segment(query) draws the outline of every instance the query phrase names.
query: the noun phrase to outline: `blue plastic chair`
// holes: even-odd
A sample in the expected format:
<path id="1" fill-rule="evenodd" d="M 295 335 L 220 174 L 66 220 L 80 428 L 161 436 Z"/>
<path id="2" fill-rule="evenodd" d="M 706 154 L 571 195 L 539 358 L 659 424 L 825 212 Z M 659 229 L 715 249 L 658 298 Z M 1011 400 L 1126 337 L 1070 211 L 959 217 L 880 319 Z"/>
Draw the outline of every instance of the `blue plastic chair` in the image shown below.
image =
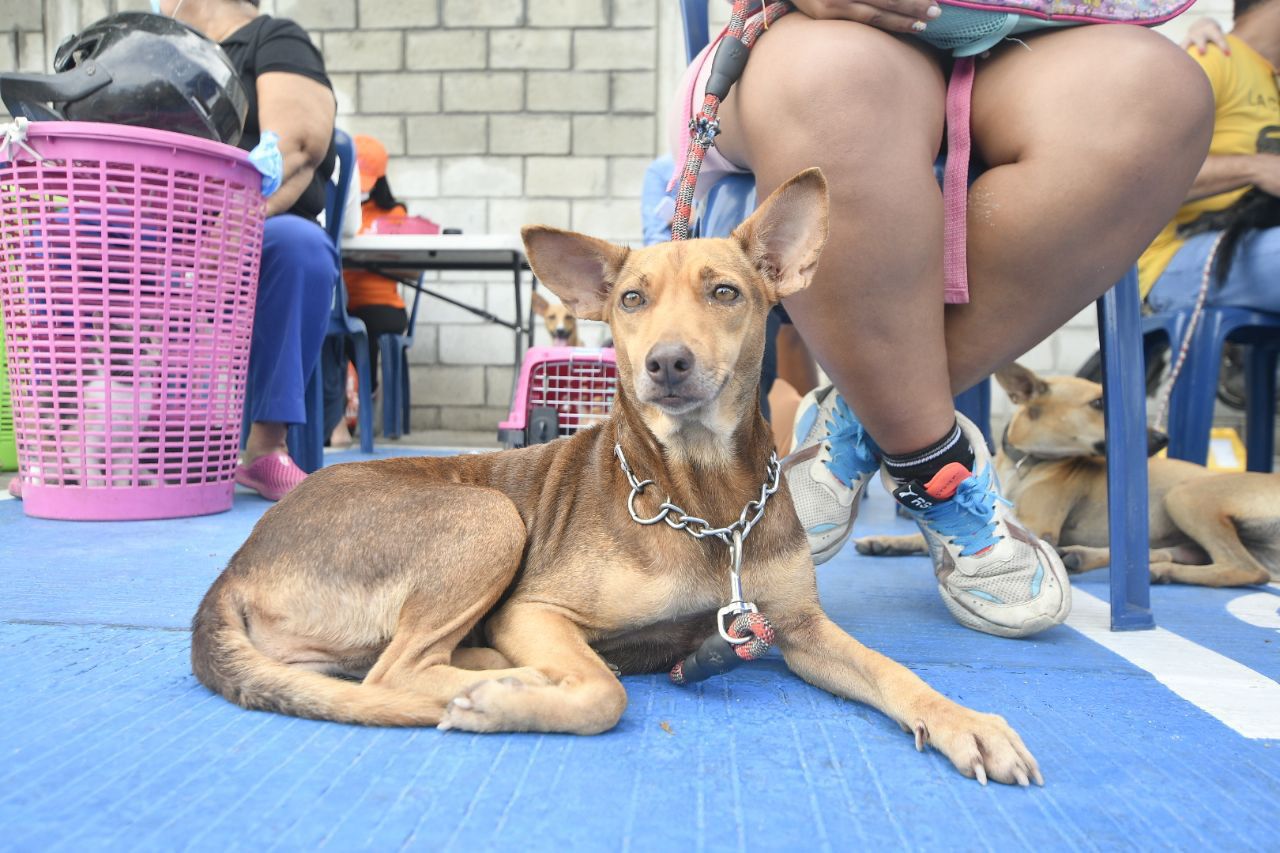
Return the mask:
<path id="1" fill-rule="evenodd" d="M 383 436 L 390 438 L 398 438 L 410 431 L 410 416 L 411 412 L 408 351 L 413 343 L 419 304 L 422 294 L 422 283 L 420 278 L 419 287 L 415 292 L 405 332 L 400 334 L 385 334 L 379 337 L 383 402 Z"/>
<path id="2" fill-rule="evenodd" d="M 1097 301 L 1099 335 L 1103 366 L 1104 414 L 1108 446 L 1107 463 L 1111 540 L 1110 601 L 1112 630 L 1135 630 L 1155 627 L 1150 602 L 1148 511 L 1146 404 L 1139 294 L 1136 269 L 1132 269 Z M 711 188 L 690 230 L 694 236 L 725 236 L 755 208 L 754 178 L 748 174 L 725 177 Z M 690 62 L 705 46 L 708 38 L 707 0 L 680 0 L 685 27 L 687 57 Z M 990 390 L 988 380 L 958 397 L 989 437 Z"/>
<path id="3" fill-rule="evenodd" d="M 336 337 L 351 341 L 354 349 L 359 387 L 358 433 L 362 452 L 373 453 L 372 393 L 368 335 L 364 322 L 347 314 L 347 295 L 343 279 L 340 273 L 335 280 L 326 340 Z M 324 431 L 324 394 L 322 368 L 318 363 L 308 381 L 306 393 L 306 424 L 290 426 L 287 439 L 291 456 L 298 466 L 309 473 L 321 467 L 323 463 Z M 325 230 L 335 246 L 340 246 L 342 228 L 355 154 L 351 137 L 343 131 L 335 130 L 337 161 L 334 179 L 327 186 L 325 209 Z"/>
<path id="4" fill-rule="evenodd" d="M 1203 465 L 1207 459 L 1223 349 L 1227 341 L 1248 345 L 1246 424 L 1247 470 L 1270 473 L 1273 469 L 1277 357 L 1280 353 L 1280 315 L 1238 307 L 1206 307 L 1193 332 L 1185 364 L 1170 397 L 1169 412 L 1169 456 Z M 1164 338 L 1175 353 L 1181 347 L 1190 321 L 1191 309 L 1144 317 L 1144 334 Z"/>

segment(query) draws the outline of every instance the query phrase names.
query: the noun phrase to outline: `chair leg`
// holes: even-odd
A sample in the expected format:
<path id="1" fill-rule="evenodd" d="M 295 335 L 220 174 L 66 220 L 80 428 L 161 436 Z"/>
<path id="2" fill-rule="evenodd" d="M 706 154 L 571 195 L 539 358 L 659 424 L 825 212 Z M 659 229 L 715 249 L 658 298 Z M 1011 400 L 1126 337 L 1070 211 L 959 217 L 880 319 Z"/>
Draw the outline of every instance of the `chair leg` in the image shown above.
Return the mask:
<path id="1" fill-rule="evenodd" d="M 1252 345 L 1246 365 L 1246 375 L 1248 391 L 1246 421 L 1247 470 L 1254 472 L 1269 473 L 1273 471 L 1277 357 L 1280 353 L 1276 347 L 1261 343 Z"/>
<path id="2" fill-rule="evenodd" d="M 318 363 L 308 380 L 305 393 L 307 421 L 303 424 L 291 425 L 287 432 L 287 441 L 291 457 L 302 470 L 311 473 L 323 466 L 324 424 L 324 399 L 323 380 Z"/>
<path id="3" fill-rule="evenodd" d="M 356 360 L 359 403 L 357 425 L 360 438 L 360 446 L 363 453 L 369 454 L 373 453 L 373 437 L 372 384 L 369 354 L 369 343 L 367 335 L 352 335 Z"/>
<path id="4" fill-rule="evenodd" d="M 407 349 L 401 349 L 399 357 L 401 364 L 399 375 L 401 394 L 401 409 L 400 413 L 402 434 L 408 434 L 410 430 L 411 404 L 410 393 L 410 370 Z"/>
<path id="5" fill-rule="evenodd" d="M 976 385 L 956 396 L 955 401 L 956 409 L 972 421 L 979 427 L 990 451 L 994 453 L 994 445 L 991 433 L 991 382 L 989 377 Z"/>
<path id="6" fill-rule="evenodd" d="M 399 375 L 401 367 L 400 362 L 400 347 L 395 338 L 399 336 L 383 335 L 379 340 L 381 366 L 382 413 L 383 435 L 388 438 L 399 438 L 402 434 L 399 413 L 399 394 L 401 386 Z"/>
<path id="7" fill-rule="evenodd" d="M 1146 400 L 1139 299 L 1136 271 L 1132 270 L 1098 301 L 1098 324 L 1102 357 L 1107 451 L 1108 505 L 1111 562 L 1110 575 L 1111 630 L 1115 631 L 1154 628 L 1150 599 L 1147 464 Z"/>
<path id="8" fill-rule="evenodd" d="M 1217 311 L 1206 310 L 1193 333 L 1186 360 L 1170 398 L 1169 409 L 1169 457 L 1204 465 L 1207 459 L 1224 342 L 1229 330 L 1225 328 Z"/>

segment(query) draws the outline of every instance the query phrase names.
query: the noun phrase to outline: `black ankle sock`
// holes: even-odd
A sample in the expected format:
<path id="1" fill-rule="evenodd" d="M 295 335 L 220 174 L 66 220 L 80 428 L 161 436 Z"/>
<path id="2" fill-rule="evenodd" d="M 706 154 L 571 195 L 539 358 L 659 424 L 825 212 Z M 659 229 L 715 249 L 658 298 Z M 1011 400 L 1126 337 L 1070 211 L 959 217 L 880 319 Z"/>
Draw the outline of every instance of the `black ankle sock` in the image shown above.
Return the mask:
<path id="1" fill-rule="evenodd" d="M 889 474 L 900 483 L 915 480 L 926 483 L 939 471 L 948 464 L 958 461 L 971 471 L 975 461 L 975 455 L 972 447 L 957 423 L 938 441 L 918 451 L 899 455 L 883 455 L 882 460 Z"/>

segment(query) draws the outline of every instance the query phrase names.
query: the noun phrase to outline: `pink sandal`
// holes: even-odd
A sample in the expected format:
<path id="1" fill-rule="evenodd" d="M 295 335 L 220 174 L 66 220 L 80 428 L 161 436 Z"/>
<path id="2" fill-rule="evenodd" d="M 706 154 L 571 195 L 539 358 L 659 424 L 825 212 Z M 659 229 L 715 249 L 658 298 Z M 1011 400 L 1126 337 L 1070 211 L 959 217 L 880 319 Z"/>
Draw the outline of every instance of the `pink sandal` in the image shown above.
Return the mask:
<path id="1" fill-rule="evenodd" d="M 278 501 L 291 491 L 305 479 L 307 474 L 295 464 L 287 454 L 269 454 L 257 458 L 250 465 L 240 464 L 236 469 L 234 477 L 236 483 L 256 491 L 263 497 L 272 501 Z"/>

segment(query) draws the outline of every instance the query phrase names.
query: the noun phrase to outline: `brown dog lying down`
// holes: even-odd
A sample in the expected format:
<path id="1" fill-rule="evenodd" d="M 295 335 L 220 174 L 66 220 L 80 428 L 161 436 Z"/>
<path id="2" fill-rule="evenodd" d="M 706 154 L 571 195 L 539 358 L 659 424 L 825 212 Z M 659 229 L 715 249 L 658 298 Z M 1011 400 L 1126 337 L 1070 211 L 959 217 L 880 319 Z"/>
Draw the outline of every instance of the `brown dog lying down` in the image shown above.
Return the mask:
<path id="1" fill-rule="evenodd" d="M 610 663 L 624 674 L 665 671 L 716 631 L 717 610 L 729 601 L 729 548 L 717 538 L 698 539 L 667 524 L 640 525 L 628 513 L 629 497 L 641 518 L 655 516 L 664 497 L 689 514 L 721 524 L 753 513 L 770 467 L 771 439 L 757 402 L 766 313 L 772 304 L 808 285 L 827 234 L 827 190 L 820 171 L 804 171 L 773 194 L 730 238 L 671 243 L 635 250 L 547 227 L 527 227 L 523 235 L 534 272 L 581 317 L 609 321 L 617 346 L 620 390 L 612 419 L 569 438 L 526 449 L 454 458 L 405 458 L 335 466 L 318 471 L 266 513 L 204 599 L 193 622 L 192 665 L 202 684 L 246 708 L 369 725 L 428 725 L 474 731 L 604 732 L 619 722 L 628 698 Z M 820 608 L 810 551 L 783 482 L 744 541 L 743 591 L 775 625 L 786 664 L 801 677 L 835 694 L 871 704 L 912 732 L 918 749 L 931 742 L 966 776 L 1024 784 L 1042 781 L 1035 759 L 1002 717 L 968 710 L 936 692 L 904 667 L 862 646 L 831 621 Z M 620 466 L 615 443 L 637 476 L 654 484 L 636 496 Z"/>
<path id="2" fill-rule="evenodd" d="M 1016 363 L 995 374 L 1016 407 L 995 460 L 1004 493 L 1014 504 L 1018 516 L 1034 534 L 1057 546 L 1068 569 L 1078 573 L 1110 564 L 1102 389 L 1097 383 L 1074 377 L 1042 377 Z M 1151 456 L 1148 462 L 1152 581 L 1227 586 L 1265 583 L 1280 576 L 1280 474 L 1218 473 L 1184 461 Z M 926 552 L 923 539 L 917 536 L 867 537 L 855 541 L 859 553 L 901 555 Z"/>

